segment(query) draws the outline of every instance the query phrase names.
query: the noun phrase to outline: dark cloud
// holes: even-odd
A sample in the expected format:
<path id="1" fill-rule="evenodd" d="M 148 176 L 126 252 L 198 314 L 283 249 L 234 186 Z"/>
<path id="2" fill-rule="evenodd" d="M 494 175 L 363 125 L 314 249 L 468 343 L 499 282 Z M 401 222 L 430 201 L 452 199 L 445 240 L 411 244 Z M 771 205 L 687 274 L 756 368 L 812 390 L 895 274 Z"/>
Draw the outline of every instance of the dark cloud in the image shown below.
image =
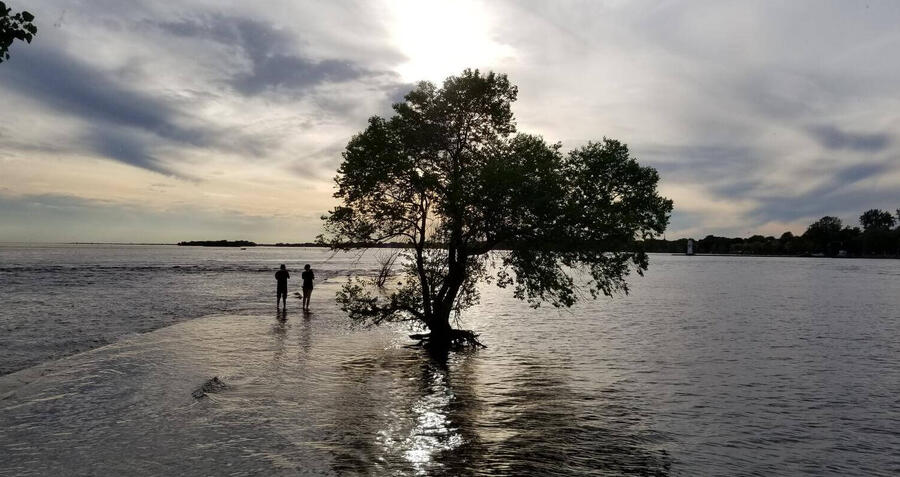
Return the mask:
<path id="1" fill-rule="evenodd" d="M 102 156 L 114 159 L 127 164 L 165 174 L 174 174 L 171 170 L 160 163 L 150 152 L 151 146 L 145 138 L 131 130 L 111 126 L 103 129 L 96 129 L 86 140 L 88 146 Z"/>
<path id="2" fill-rule="evenodd" d="M 891 162 L 886 161 L 879 163 L 868 163 L 851 165 L 829 172 L 819 172 L 827 176 L 821 185 L 801 194 L 762 194 L 756 191 L 746 194 L 759 202 L 760 206 L 756 208 L 749 219 L 763 223 L 771 221 L 783 221 L 788 222 L 810 217 L 819 217 L 827 215 L 837 215 L 849 221 L 846 225 L 855 225 L 858 217 L 863 211 L 873 207 L 885 207 L 892 211 L 900 205 L 900 191 L 893 187 L 851 187 L 856 183 L 893 170 Z"/>
<path id="3" fill-rule="evenodd" d="M 694 182 L 704 184 L 717 194 L 730 197 L 739 197 L 755 189 L 760 184 L 753 176 L 762 163 L 759 151 L 746 147 L 714 145 L 696 145 L 692 146 L 651 146 L 636 148 L 636 155 L 642 162 L 657 169 L 664 179 L 679 182 Z"/>
<path id="4" fill-rule="evenodd" d="M 149 95 L 119 81 L 115 74 L 92 67 L 82 61 L 61 52 L 35 46 L 25 51 L 17 57 L 16 67 L 0 69 L 0 85 L 16 90 L 56 111 L 84 119 L 89 129 L 81 144 L 102 156 L 138 167 L 167 174 L 173 173 L 149 152 L 156 147 L 170 143 L 195 147 L 245 151 L 258 155 L 264 147 L 261 141 L 230 130 L 219 130 L 192 124 L 196 122 L 169 101 Z"/>
<path id="5" fill-rule="evenodd" d="M 765 163 L 760 156 L 762 151 L 747 147 L 717 146 L 648 146 L 636 151 L 641 161 L 658 169 L 665 181 L 700 185 L 725 201 L 738 197 L 756 201 L 760 205 L 745 216 L 748 229 L 773 221 L 790 222 L 806 218 L 828 215 L 838 215 L 855 224 L 857 215 L 874 205 L 892 210 L 900 205 L 900 192 L 892 187 L 859 189 L 851 185 L 894 170 L 897 162 L 888 160 L 851 163 L 838 169 L 810 168 L 808 176 L 798 180 L 798 184 L 813 179 L 822 184 L 800 195 L 787 190 L 773 192 L 759 173 Z M 677 203 L 670 229 L 674 230 L 685 229 L 703 222 L 701 215 L 679 212 Z M 725 232 L 710 230 L 716 233 Z"/>
<path id="6" fill-rule="evenodd" d="M 361 70 L 349 62 L 329 60 L 318 62 L 312 62 L 299 57 L 284 55 L 276 55 L 253 59 L 253 68 L 250 73 L 237 75 L 232 81 L 232 85 L 242 94 L 249 95 L 257 94 L 266 90 L 276 88 L 303 89 L 324 83 L 345 81 L 357 78 L 364 74 Z"/>
<path id="7" fill-rule="evenodd" d="M 877 133 L 850 133 L 839 129 L 833 126 L 819 126 L 810 128 L 810 133 L 822 146 L 832 150 L 848 150 L 873 153 L 885 150 L 891 144 L 891 139 L 887 134 Z"/>
<path id="8" fill-rule="evenodd" d="M 887 164 L 883 163 L 875 163 L 873 164 L 858 164 L 849 166 L 838 171 L 834 176 L 833 182 L 835 186 L 848 185 L 882 173 L 890 171 L 891 167 Z"/>
<path id="9" fill-rule="evenodd" d="M 828 215 L 839 216 L 845 220 L 845 225 L 852 226 L 858 225 L 858 218 L 861 213 L 873 207 L 880 207 L 893 210 L 900 205 L 900 193 L 894 188 L 872 188 L 854 189 L 842 188 L 829 190 L 819 189 L 797 196 L 790 197 L 782 196 L 765 197 L 760 199 L 760 205 L 748 219 L 762 223 L 773 221 L 780 221 L 789 222 L 805 218 L 816 218 Z"/>
<path id="10" fill-rule="evenodd" d="M 118 83 L 109 73 L 89 66 L 78 59 L 50 49 L 35 47 L 20 54 L 15 68 L 0 69 L 0 82 L 7 87 L 11 87 L 57 110 L 87 119 L 93 122 L 100 121 L 110 124 L 132 127 L 151 132 L 163 138 L 200 146 L 210 145 L 211 132 L 198 128 L 185 127 L 176 123 L 177 111 L 168 103 Z"/>
<path id="11" fill-rule="evenodd" d="M 229 82 L 240 94 L 253 95 L 272 89 L 283 89 L 301 91 L 322 84 L 348 81 L 378 74 L 366 70 L 348 61 L 330 59 L 318 61 L 291 53 L 292 48 L 299 41 L 286 32 L 264 22 L 245 18 L 235 18 L 218 15 L 209 15 L 196 19 L 158 23 L 158 27 L 171 34 L 183 37 L 205 39 L 237 48 L 250 62 L 250 70 L 234 74 Z"/>

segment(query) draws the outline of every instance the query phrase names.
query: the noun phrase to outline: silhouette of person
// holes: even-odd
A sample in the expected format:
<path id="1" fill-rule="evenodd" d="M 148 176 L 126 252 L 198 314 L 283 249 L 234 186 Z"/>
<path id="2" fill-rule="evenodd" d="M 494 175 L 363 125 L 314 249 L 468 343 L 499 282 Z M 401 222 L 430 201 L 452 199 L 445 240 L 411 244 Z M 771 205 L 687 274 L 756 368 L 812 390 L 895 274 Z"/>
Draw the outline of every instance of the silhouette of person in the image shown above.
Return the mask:
<path id="1" fill-rule="evenodd" d="M 309 264 L 304 265 L 304 271 L 302 272 L 301 277 L 303 280 L 302 288 L 303 294 L 303 310 L 309 310 L 309 303 L 313 288 L 313 281 L 315 277 L 313 272 Z"/>
<path id="2" fill-rule="evenodd" d="M 277 287 L 276 308 L 280 307 L 278 301 L 281 300 L 286 310 L 287 286 L 287 281 L 290 277 L 289 273 L 286 269 L 285 265 L 281 263 L 280 268 L 281 269 L 276 272 L 275 276 L 277 283 Z"/>

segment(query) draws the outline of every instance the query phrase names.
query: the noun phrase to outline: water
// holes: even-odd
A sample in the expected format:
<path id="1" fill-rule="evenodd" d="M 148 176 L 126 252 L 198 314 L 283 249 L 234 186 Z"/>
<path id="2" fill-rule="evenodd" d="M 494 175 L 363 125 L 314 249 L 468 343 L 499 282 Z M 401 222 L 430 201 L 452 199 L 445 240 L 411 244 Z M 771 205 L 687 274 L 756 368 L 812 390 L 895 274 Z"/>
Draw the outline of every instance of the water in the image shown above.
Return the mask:
<path id="1" fill-rule="evenodd" d="M 247 249 L 164 246 L 24 246 L 0 245 L 0 350 L 0 375 L 113 342 L 124 335 L 146 332 L 179 322 L 213 313 L 232 312 L 250 314 L 268 311 L 275 301 L 274 274 L 281 262 L 296 272 L 291 284 L 298 289 L 302 267 L 308 262 L 315 268 L 319 282 L 326 282 L 353 270 L 365 273 L 375 266 L 382 251 L 375 251 L 361 257 L 357 253 L 336 255 L 324 249 L 253 247 Z"/>
<path id="2" fill-rule="evenodd" d="M 634 279 L 631 296 L 584 303 L 570 310 L 530 309 L 501 290 L 485 287 L 482 304 L 468 312 L 462 326 L 478 330 L 489 349 L 451 354 L 445 361 L 411 348 L 401 328 L 352 329 L 330 299 L 350 261 L 319 250 L 293 249 L 222 250 L 165 247 L 61 248 L 1 248 L 0 330 L 6 327 L 0 361 L 7 370 L 43 360 L 42 365 L 0 378 L 0 475 L 190 474 L 541 475 L 556 473 L 579 475 L 895 475 L 900 469 L 900 325 L 896 287 L 900 261 L 653 256 L 648 276 Z M 293 269 L 310 262 L 323 280 L 313 296 L 314 313 L 305 315 L 292 298 L 286 322 L 277 320 L 271 300 L 274 266 L 283 262 Z M 37 339 L 39 325 L 60 355 L 70 352 L 62 338 L 85 321 L 83 337 L 101 336 L 112 344 L 56 361 L 14 343 Z M 198 402 L 190 392 L 211 376 L 219 376 L 229 387 Z M 130 288 L 121 296 L 106 289 L 124 277 Z M 355 268 L 372 271 L 376 260 L 366 257 Z M 183 322 L 140 335 L 134 333 L 179 321 Z"/>

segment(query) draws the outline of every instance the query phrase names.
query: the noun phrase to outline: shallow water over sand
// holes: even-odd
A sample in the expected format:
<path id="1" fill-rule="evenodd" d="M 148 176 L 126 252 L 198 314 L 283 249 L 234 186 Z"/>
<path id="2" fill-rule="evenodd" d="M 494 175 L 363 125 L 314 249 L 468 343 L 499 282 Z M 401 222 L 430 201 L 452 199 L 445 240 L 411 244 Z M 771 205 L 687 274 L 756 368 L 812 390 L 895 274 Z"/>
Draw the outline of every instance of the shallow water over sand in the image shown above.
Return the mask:
<path id="1" fill-rule="evenodd" d="M 142 333 L 190 319 L 215 313 L 267 313 L 275 299 L 274 272 L 282 262 L 297 273 L 305 263 L 313 264 L 320 285 L 351 270 L 367 273 L 377 264 L 378 249 L 361 256 L 354 254 L 334 254 L 324 249 L 253 247 L 247 249 L 163 246 L 75 245 L 23 246 L 0 245 L 0 345 L 0 375 L 107 344 L 133 333 Z M 298 273 L 291 283 L 292 290 L 297 287 Z"/>
<path id="2" fill-rule="evenodd" d="M 209 316 L 119 340 L 111 345 L 0 378 L 0 475 L 185 474 L 249 475 L 254 474 L 545 475 L 552 472 L 567 474 L 712 475 L 894 475 L 900 468 L 900 338 L 896 288 L 900 262 L 653 256 L 648 277 L 634 279 L 632 296 L 582 304 L 569 311 L 533 310 L 509 297 L 507 291 L 485 288 L 482 304 L 468 313 L 463 326 L 479 330 L 489 349 L 451 355 L 444 361 L 403 345 L 410 343 L 401 329 L 351 330 L 330 299 L 338 282 L 326 281 L 317 290 L 314 313 L 304 316 L 294 300 L 283 323 L 270 305 L 237 315 Z M 191 392 L 214 375 L 229 387 L 200 400 L 191 397 Z"/>

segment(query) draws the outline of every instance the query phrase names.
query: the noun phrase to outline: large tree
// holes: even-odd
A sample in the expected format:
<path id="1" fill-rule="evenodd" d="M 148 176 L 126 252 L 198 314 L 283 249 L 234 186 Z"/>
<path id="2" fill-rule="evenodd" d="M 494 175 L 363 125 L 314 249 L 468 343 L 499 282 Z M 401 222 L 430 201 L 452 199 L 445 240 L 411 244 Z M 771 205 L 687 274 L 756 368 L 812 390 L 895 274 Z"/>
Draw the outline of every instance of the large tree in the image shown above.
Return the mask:
<path id="1" fill-rule="evenodd" d="M 877 209 L 870 209 L 863 213 L 859 219 L 864 231 L 861 238 L 862 248 L 862 252 L 866 254 L 889 254 L 896 253 L 897 249 L 897 239 L 896 234 L 892 230 L 896 221 L 890 212 Z"/>
<path id="2" fill-rule="evenodd" d="M 34 16 L 26 10 L 18 13 L 13 14 L 10 8 L 8 8 L 4 2 L 0 1 L 0 63 L 9 58 L 8 50 L 14 40 L 27 41 L 29 44 L 37 32 L 37 27 L 33 24 Z"/>
<path id="3" fill-rule="evenodd" d="M 868 232 L 875 231 L 886 231 L 893 228 L 895 221 L 893 216 L 890 212 L 877 209 L 870 209 L 862 214 L 859 219 L 864 231 Z"/>
<path id="4" fill-rule="evenodd" d="M 838 217 L 830 216 L 825 216 L 808 226 L 807 230 L 803 233 L 803 238 L 811 241 L 816 251 L 829 252 L 830 243 L 840 240 L 840 234 L 843 227 L 842 221 Z"/>
<path id="5" fill-rule="evenodd" d="M 338 205 L 325 216 L 325 232 L 320 240 L 342 250 L 389 242 L 406 242 L 409 256 L 402 279 L 384 290 L 364 279 L 349 280 L 337 298 L 351 318 L 368 322 L 415 321 L 427 328 L 432 345 L 475 340 L 471 332 L 451 329 L 450 318 L 478 300 L 477 282 L 484 280 L 513 288 L 515 296 L 537 306 L 544 301 L 558 307 L 572 306 L 583 293 L 595 297 L 628 290 L 626 279 L 631 270 L 641 273 L 648 267 L 648 257 L 635 242 L 664 233 L 673 203 L 657 193 L 658 174 L 654 169 L 640 166 L 630 155 L 626 145 L 610 138 L 590 143 L 564 154 L 559 144 L 549 144 L 539 136 L 517 133 L 511 107 L 518 89 L 502 74 L 465 70 L 460 76 L 448 78 L 441 88 L 423 81 L 393 108 L 396 114 L 389 118 L 371 117 L 366 129 L 349 140 L 336 178 Z"/>

